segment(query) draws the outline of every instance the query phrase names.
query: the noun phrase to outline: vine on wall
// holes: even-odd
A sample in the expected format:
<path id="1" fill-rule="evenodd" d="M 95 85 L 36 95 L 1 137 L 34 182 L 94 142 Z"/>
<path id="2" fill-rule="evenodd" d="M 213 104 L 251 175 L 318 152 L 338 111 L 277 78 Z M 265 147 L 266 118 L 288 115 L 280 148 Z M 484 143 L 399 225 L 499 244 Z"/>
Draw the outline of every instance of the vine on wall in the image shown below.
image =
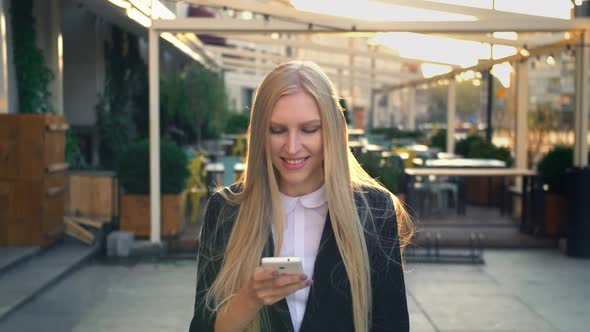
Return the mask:
<path id="1" fill-rule="evenodd" d="M 33 16 L 33 0 L 12 0 L 10 8 L 14 59 L 17 83 L 19 107 L 19 113 L 28 113 L 49 114 L 54 113 L 50 101 L 49 83 L 54 79 L 54 75 L 51 70 L 47 67 L 43 57 L 42 51 L 36 46 L 36 39 L 35 20 Z"/>
<path id="2" fill-rule="evenodd" d="M 99 101 L 96 106 L 97 114 L 97 122 L 100 143 L 99 148 L 100 166 L 104 169 L 116 169 L 119 158 L 123 150 L 128 145 L 142 136 L 142 128 L 138 128 L 135 118 L 137 113 L 147 112 L 148 103 L 147 86 L 147 68 L 140 57 L 138 47 L 138 38 L 132 34 L 126 32 L 117 27 L 112 27 L 111 42 L 105 45 L 106 78 L 103 92 L 99 97 Z"/>

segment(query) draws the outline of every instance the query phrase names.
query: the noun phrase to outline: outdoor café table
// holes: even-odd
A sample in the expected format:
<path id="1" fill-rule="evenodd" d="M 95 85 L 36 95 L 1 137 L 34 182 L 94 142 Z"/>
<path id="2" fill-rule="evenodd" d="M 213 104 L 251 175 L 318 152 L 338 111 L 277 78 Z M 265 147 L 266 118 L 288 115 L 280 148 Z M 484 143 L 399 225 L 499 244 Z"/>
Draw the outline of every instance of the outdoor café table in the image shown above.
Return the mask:
<path id="1" fill-rule="evenodd" d="M 426 160 L 425 167 L 434 167 L 441 168 L 439 167 L 458 168 L 502 168 L 506 167 L 506 163 L 504 161 L 492 159 L 484 159 L 462 158 L 453 158 L 451 159 L 436 159 Z"/>
<path id="2" fill-rule="evenodd" d="M 491 177 L 498 176 L 504 177 L 511 176 L 522 176 L 522 198 L 521 202 L 522 210 L 520 227 L 522 231 L 530 233 L 536 231 L 535 225 L 543 222 L 542 206 L 542 192 L 543 194 L 542 182 L 535 171 L 526 169 L 506 168 L 451 168 L 447 167 L 443 168 L 427 168 L 409 168 L 405 169 L 406 179 L 406 195 L 409 206 L 413 208 L 417 206 L 416 195 L 414 185 L 416 176 L 432 176 L 468 177 L 475 176 Z"/>
<path id="3" fill-rule="evenodd" d="M 448 159 L 434 159 L 426 160 L 423 167 L 450 168 L 506 168 L 506 163 L 503 161 L 494 159 L 474 158 L 452 158 Z M 457 212 L 460 216 L 465 214 L 466 194 L 466 186 L 464 178 L 457 178 L 456 180 L 458 188 L 458 193 Z M 488 177 L 488 202 L 492 202 L 492 191 L 491 178 Z M 501 214 L 504 214 L 504 203 L 502 199 L 501 204 Z"/>

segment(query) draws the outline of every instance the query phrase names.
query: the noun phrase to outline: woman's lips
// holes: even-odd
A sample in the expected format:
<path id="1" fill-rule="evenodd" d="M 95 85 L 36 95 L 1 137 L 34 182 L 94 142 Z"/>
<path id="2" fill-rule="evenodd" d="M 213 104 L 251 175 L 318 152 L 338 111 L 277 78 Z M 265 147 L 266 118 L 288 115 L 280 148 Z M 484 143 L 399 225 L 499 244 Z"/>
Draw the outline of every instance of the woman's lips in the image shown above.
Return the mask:
<path id="1" fill-rule="evenodd" d="M 306 162 L 309 158 L 310 157 L 305 157 L 301 158 L 281 158 L 283 165 L 285 168 L 290 170 L 299 169 L 305 166 Z"/>

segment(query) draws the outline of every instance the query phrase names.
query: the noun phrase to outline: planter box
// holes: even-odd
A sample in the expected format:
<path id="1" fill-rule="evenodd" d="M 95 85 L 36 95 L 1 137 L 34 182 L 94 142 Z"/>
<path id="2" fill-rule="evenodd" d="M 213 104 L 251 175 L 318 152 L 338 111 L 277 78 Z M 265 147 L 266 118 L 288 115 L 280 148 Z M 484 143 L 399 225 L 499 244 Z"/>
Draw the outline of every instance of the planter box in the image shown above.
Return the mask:
<path id="1" fill-rule="evenodd" d="M 114 172 L 78 171 L 70 171 L 68 174 L 68 190 L 66 191 L 65 206 L 66 215 L 76 215 L 80 214 L 84 216 L 100 218 L 110 220 L 114 217 L 118 216 L 118 182 Z"/>
<path id="2" fill-rule="evenodd" d="M 471 204 L 483 206 L 498 206 L 500 203 L 500 195 L 503 189 L 504 181 L 503 177 L 490 177 L 481 177 L 466 177 L 465 181 L 467 202 Z M 491 184 L 491 194 L 490 191 L 490 182 Z"/>
<path id="3" fill-rule="evenodd" d="M 560 194 L 545 192 L 545 233 L 550 236 L 555 237 L 560 237 L 565 236 L 567 227 L 567 201 L 565 196 Z"/>
<path id="4" fill-rule="evenodd" d="M 150 219 L 151 215 L 150 208 L 150 197 L 147 195 L 123 195 L 121 201 L 120 230 L 132 232 L 139 237 L 146 237 L 150 235 Z M 161 236 L 170 236 L 175 235 L 180 232 L 182 225 L 181 195 L 161 195 Z"/>
<path id="5" fill-rule="evenodd" d="M 65 163 L 65 131 L 68 127 L 63 116 L 18 114 L 0 114 L 0 246 L 47 246 L 63 236 L 64 196 L 66 190 Z"/>

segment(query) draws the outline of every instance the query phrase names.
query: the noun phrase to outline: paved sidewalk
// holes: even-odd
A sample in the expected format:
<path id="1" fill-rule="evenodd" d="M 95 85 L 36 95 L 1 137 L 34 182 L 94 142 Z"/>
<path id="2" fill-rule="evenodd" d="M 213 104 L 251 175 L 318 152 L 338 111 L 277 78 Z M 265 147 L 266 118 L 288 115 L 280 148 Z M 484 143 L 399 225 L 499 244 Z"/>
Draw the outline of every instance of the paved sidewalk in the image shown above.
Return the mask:
<path id="1" fill-rule="evenodd" d="M 62 278 L 67 277 L 77 268 L 83 265 L 86 260 L 95 256 L 99 249 L 98 244 L 87 246 L 73 239 L 66 238 L 46 249 L 35 247 L 0 247 L 0 256 L 4 256 L 0 261 L 0 321 L 23 306 L 50 287 L 59 282 Z"/>
<path id="2" fill-rule="evenodd" d="M 440 331 L 541 331 L 586 332 L 590 323 L 590 260 L 572 259 L 554 250 L 486 250 L 484 265 L 408 264 L 406 276 L 413 332 Z M 0 322 L 0 332 L 50 331 L 54 332 L 69 331 L 83 332 L 106 331 L 112 332 L 123 331 L 187 331 L 193 305 L 195 270 L 194 261 L 187 260 L 171 261 L 146 261 L 136 264 L 107 264 L 94 262 L 82 268 Z"/>
<path id="3" fill-rule="evenodd" d="M 486 250 L 484 254 L 486 265 L 445 265 L 425 264 L 409 266 L 406 276 L 407 287 L 410 291 L 410 307 L 413 325 L 412 331 L 552 331 L 575 332 L 587 331 L 590 324 L 590 260 L 573 259 L 563 255 L 556 250 Z"/>

